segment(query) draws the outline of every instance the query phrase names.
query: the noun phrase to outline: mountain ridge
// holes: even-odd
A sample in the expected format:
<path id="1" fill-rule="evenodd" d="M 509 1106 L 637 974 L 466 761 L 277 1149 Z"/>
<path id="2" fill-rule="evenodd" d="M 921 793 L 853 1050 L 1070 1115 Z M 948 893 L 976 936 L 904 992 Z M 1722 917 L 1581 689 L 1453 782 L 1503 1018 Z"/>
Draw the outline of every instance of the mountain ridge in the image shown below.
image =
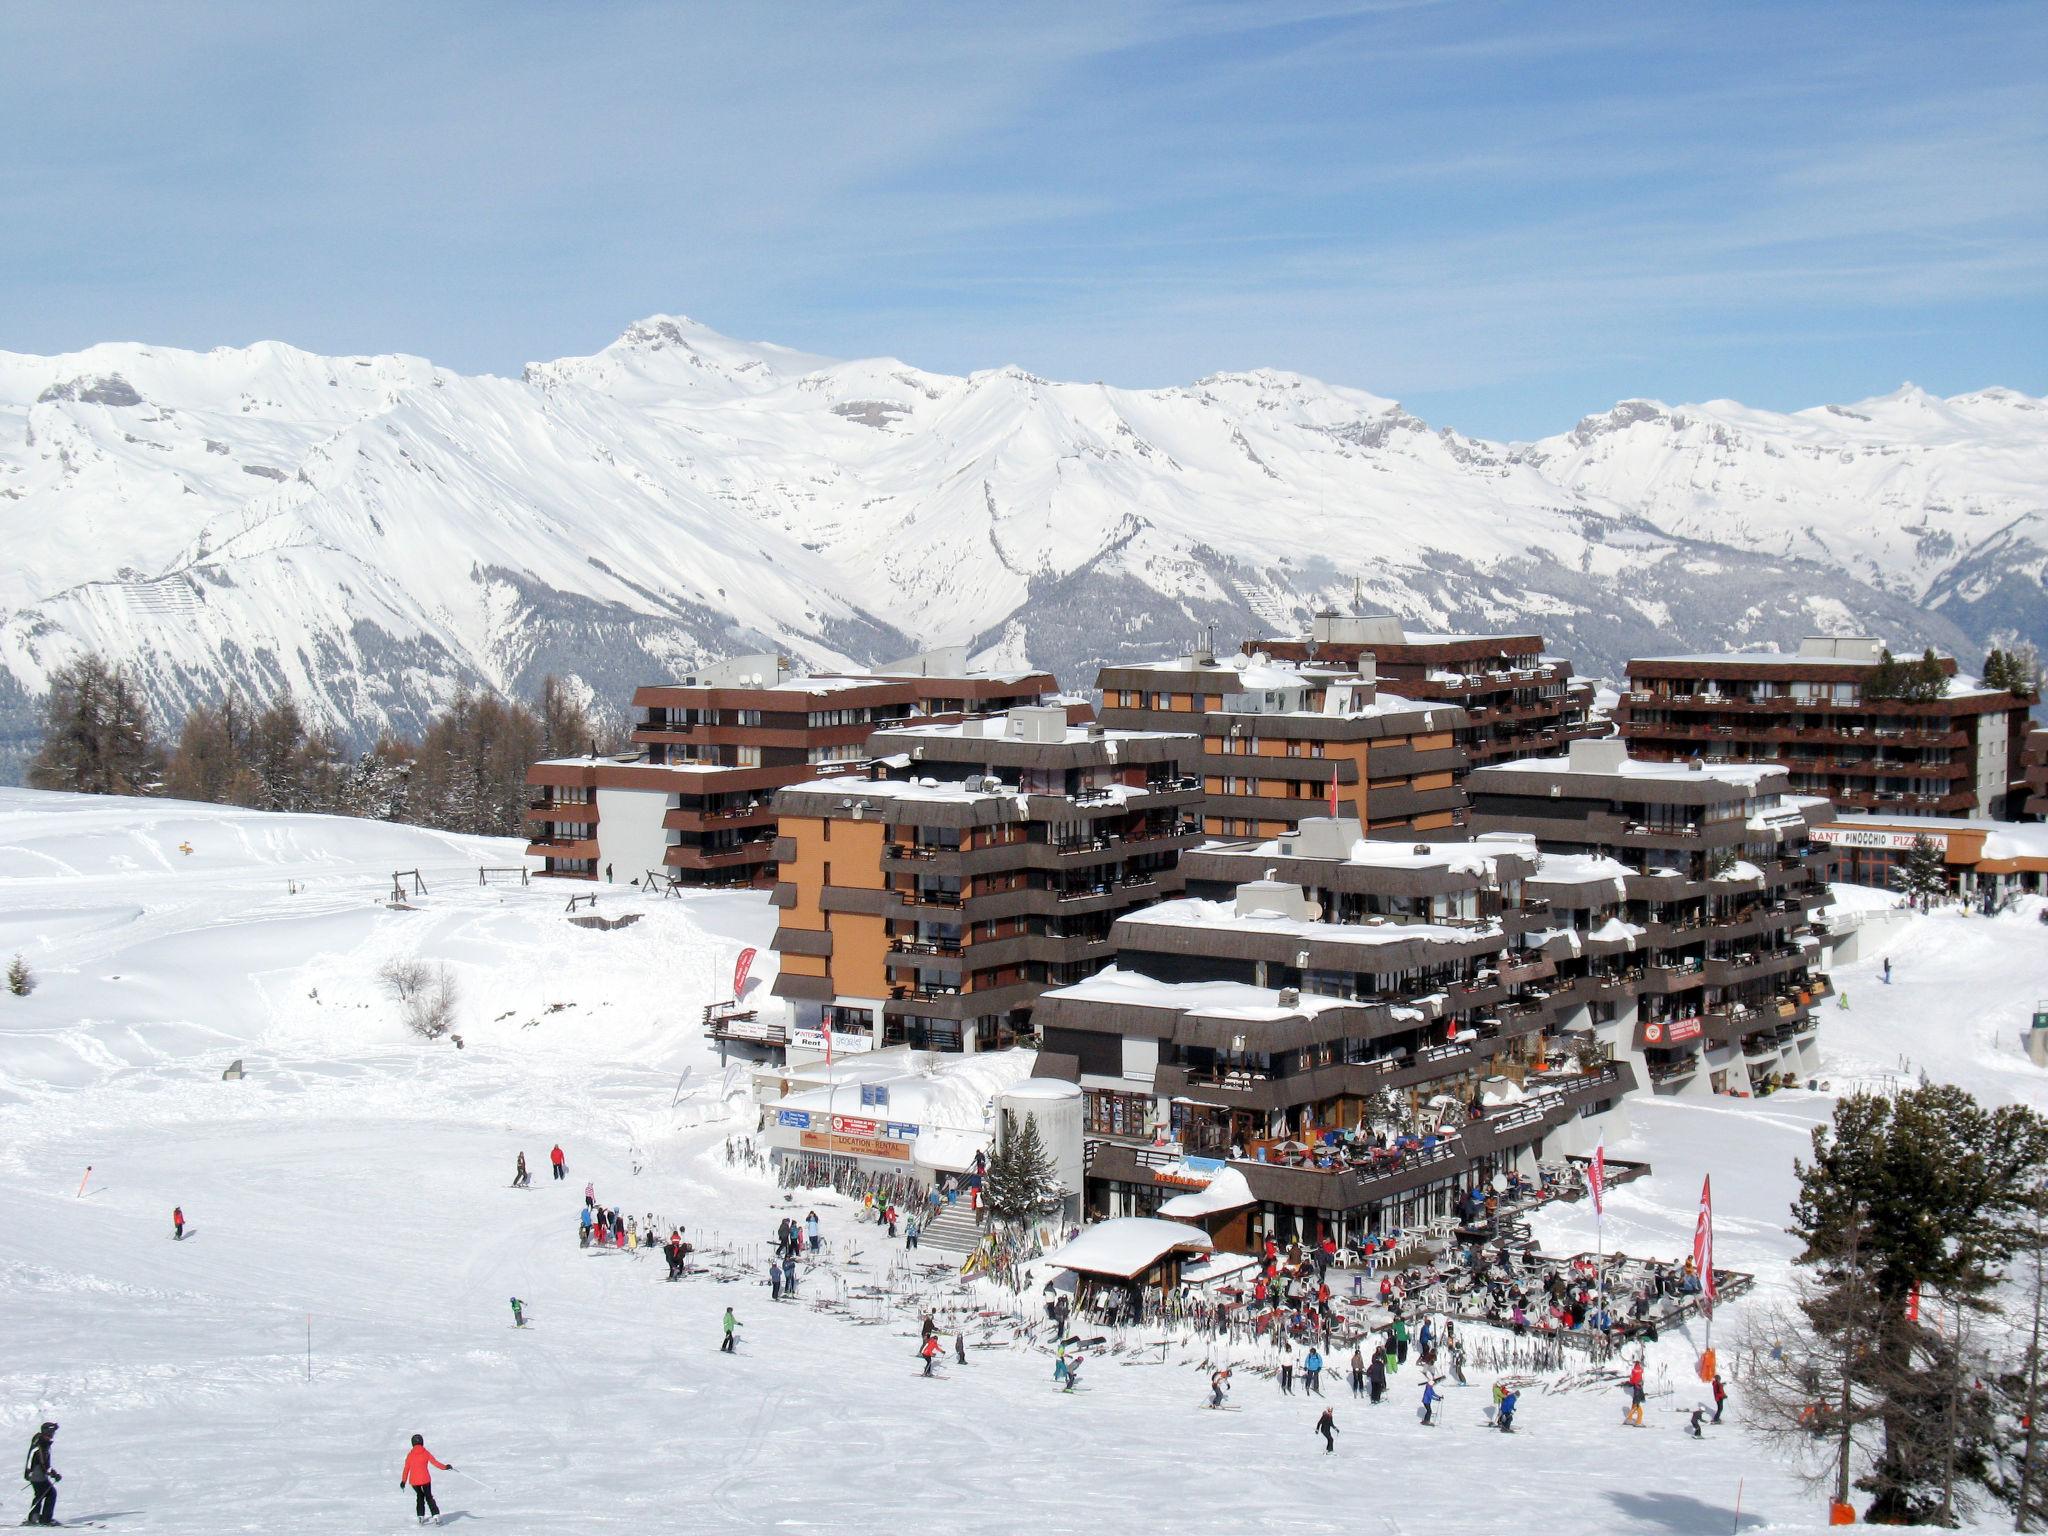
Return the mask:
<path id="1" fill-rule="evenodd" d="M 1050 381 L 1013 366 L 945 376 L 890 357 L 841 361 L 768 343 L 738 342 L 684 316 L 651 315 L 590 356 L 529 364 L 516 376 L 461 374 L 408 354 L 329 358 L 274 341 L 202 352 L 115 342 L 47 358 L 0 352 L 0 521 L 14 557 L 0 573 L 0 736 L 24 743 L 49 669 L 88 646 L 129 662 L 168 721 L 230 681 L 259 695 L 290 686 L 317 717 L 357 738 L 415 727 L 459 687 L 525 690 L 547 669 L 572 675 L 605 702 L 711 655 L 777 647 L 812 665 L 857 664 L 924 644 L 968 640 L 992 662 L 1049 666 L 1084 687 L 1095 665 L 1180 644 L 1205 625 L 1224 637 L 1268 632 L 1353 593 L 1431 629 L 1537 627 L 1586 671 L 1614 676 L 1630 651 L 1753 645 L 1846 628 L 1978 654 L 1994 638 L 2048 639 L 2048 403 L 1999 386 L 1942 399 L 1910 386 L 1868 400 L 1777 414 L 1729 402 L 1621 401 L 1548 438 L 1501 444 L 1429 424 L 1389 398 L 1281 369 L 1230 370 L 1155 391 Z"/>

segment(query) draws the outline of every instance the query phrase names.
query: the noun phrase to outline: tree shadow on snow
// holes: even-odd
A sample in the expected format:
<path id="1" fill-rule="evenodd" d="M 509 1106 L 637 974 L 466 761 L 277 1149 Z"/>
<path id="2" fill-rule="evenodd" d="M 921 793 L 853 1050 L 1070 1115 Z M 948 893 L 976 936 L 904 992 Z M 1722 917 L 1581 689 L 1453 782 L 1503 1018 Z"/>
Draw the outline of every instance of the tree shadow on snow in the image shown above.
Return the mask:
<path id="1" fill-rule="evenodd" d="M 1607 1496 L 1635 1529 L 1656 1529 L 1691 1536 L 1721 1536 L 1730 1531 L 1760 1528 L 1767 1523 L 1759 1516 L 1744 1512 L 1737 1526 L 1734 1508 L 1711 1503 L 1689 1496 L 1670 1493 L 1639 1493 L 1611 1491 Z"/>

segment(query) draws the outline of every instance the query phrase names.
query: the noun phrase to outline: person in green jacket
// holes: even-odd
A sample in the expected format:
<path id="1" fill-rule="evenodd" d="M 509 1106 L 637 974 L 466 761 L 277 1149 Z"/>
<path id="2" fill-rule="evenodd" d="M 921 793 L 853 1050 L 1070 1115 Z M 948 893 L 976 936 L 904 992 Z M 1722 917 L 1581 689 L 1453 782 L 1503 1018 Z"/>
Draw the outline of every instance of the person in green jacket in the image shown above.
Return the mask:
<path id="1" fill-rule="evenodd" d="M 721 1352 L 736 1353 L 735 1330 L 742 1325 L 736 1317 L 730 1305 L 725 1311 L 722 1324 L 723 1336 L 720 1348 Z"/>

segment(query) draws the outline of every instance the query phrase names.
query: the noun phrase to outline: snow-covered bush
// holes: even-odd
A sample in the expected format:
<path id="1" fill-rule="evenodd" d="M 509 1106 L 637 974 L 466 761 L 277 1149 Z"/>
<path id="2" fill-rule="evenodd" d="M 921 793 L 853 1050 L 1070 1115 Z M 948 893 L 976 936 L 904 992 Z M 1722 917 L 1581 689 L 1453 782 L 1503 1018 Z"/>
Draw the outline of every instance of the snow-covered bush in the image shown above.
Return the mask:
<path id="1" fill-rule="evenodd" d="M 409 957 L 390 960 L 380 969 L 379 976 L 385 987 L 399 1005 L 404 1023 L 411 1032 L 429 1040 L 445 1034 L 452 1026 L 459 995 L 456 979 L 450 967 Z"/>
<path id="2" fill-rule="evenodd" d="M 6 976 L 7 990 L 14 995 L 26 997 L 34 990 L 35 980 L 23 956 L 17 953 L 7 967 Z"/>

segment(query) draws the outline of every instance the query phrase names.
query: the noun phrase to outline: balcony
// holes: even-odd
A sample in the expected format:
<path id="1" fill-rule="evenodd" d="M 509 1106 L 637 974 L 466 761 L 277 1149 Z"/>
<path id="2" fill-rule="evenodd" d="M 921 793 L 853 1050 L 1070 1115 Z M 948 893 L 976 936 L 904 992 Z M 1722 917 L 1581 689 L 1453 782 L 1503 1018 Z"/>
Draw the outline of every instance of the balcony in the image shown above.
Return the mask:
<path id="1" fill-rule="evenodd" d="M 527 803 L 523 810 L 523 819 L 529 822 L 550 822 L 580 824 L 594 824 L 599 818 L 595 802 L 571 802 L 536 800 Z"/>

